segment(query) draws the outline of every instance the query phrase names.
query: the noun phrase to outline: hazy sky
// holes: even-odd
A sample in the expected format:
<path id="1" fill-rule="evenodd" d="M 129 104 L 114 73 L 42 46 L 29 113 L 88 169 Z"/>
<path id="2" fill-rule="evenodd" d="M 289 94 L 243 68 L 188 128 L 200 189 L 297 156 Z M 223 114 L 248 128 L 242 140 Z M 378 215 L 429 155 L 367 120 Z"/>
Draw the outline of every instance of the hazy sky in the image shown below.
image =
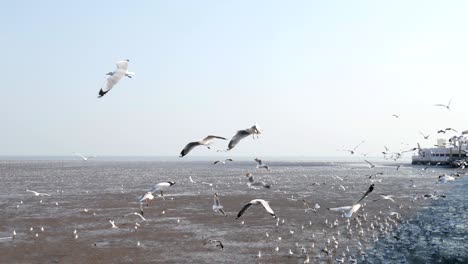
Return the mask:
<path id="1" fill-rule="evenodd" d="M 246 139 L 233 149 L 231 155 L 264 156 L 330 156 L 347 154 L 335 150 L 343 146 L 351 147 L 366 139 L 360 151 L 380 153 L 385 145 L 398 151 L 402 142 L 429 146 L 435 143 L 436 135 L 425 142 L 417 132 L 433 133 L 440 128 L 468 129 L 468 30 L 468 1 L 171 1 L 128 1 L 6 1 L 0 10 L 0 40 L 2 53 L 0 95 L 0 155 L 68 155 L 74 152 L 101 155 L 164 155 L 177 156 L 186 143 L 203 138 L 209 134 L 231 137 L 237 130 L 249 127 L 257 121 L 264 131 L 260 140 Z M 124 79 L 100 100 L 96 98 L 107 72 L 115 70 L 115 61 L 129 58 L 129 70 L 136 72 L 134 79 Z M 185 157 L 218 154 L 200 147 Z M 434 107 L 435 103 L 447 103 L 453 95 L 452 111 Z M 225 149 L 227 141 L 213 147 Z M 398 120 L 391 116 L 395 113 L 402 115 Z"/>

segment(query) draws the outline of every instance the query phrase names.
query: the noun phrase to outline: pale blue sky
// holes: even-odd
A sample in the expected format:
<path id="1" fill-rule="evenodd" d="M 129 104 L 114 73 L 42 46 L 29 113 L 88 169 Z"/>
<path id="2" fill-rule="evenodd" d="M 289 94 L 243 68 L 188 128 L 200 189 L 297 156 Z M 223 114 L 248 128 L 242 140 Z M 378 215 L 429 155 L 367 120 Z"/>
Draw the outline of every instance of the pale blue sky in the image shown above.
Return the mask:
<path id="1" fill-rule="evenodd" d="M 1 120 L 0 155 L 68 155 L 73 152 L 100 155 L 164 155 L 177 156 L 187 142 L 201 139 L 209 134 L 231 137 L 237 130 L 249 127 L 257 121 L 265 131 L 260 140 L 245 139 L 230 155 L 259 156 L 329 156 L 346 154 L 335 151 L 342 146 L 351 147 L 366 139 L 361 151 L 378 153 L 385 145 L 398 150 L 401 142 L 434 144 L 435 137 L 424 143 L 417 131 L 428 133 L 450 126 L 459 129 L 468 129 L 468 30 L 468 2 L 464 1 L 75 1 L 7 1 L 0 10 L 2 62 L 0 68 L 2 72 L 0 106 Z M 123 80 L 102 99 L 96 98 L 106 72 L 114 70 L 116 60 L 130 58 L 129 70 L 136 72 L 135 78 Z M 433 104 L 447 102 L 454 95 L 452 112 L 437 108 Z M 218 155 L 201 147 L 188 155 Z M 391 117 L 394 112 L 402 116 L 398 120 Z M 224 142 L 214 147 L 226 148 Z"/>

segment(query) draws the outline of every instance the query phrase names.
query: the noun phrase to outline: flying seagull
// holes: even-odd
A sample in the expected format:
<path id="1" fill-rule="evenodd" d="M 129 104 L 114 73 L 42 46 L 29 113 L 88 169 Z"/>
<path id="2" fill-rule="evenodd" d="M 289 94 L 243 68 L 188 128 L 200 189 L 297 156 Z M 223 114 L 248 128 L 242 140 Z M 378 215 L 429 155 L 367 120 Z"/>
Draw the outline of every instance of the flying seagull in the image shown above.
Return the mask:
<path id="1" fill-rule="evenodd" d="M 399 118 L 399 115 L 397 114 L 392 114 L 393 117 L 398 118 Z"/>
<path id="2" fill-rule="evenodd" d="M 226 138 L 217 136 L 210 135 L 200 141 L 191 142 L 187 144 L 181 152 L 180 155 L 180 157 L 184 157 L 186 155 L 194 148 L 198 146 L 205 146 L 209 149 L 210 149 L 209 145 L 213 143 L 212 141 L 215 139 L 218 139 L 227 140 Z"/>
<path id="3" fill-rule="evenodd" d="M 438 106 L 443 107 L 450 111 L 450 105 L 453 98 L 453 96 L 448 103 L 447 105 L 443 104 L 436 104 L 433 106 Z"/>
<path id="4" fill-rule="evenodd" d="M 371 169 L 375 167 L 375 164 L 372 163 L 364 159 L 365 162 L 368 163 L 369 168 Z"/>
<path id="5" fill-rule="evenodd" d="M 274 212 L 271 208 L 267 201 L 266 201 L 262 199 L 256 199 L 252 200 L 243 207 L 239 212 L 236 218 L 237 219 L 241 217 L 249 207 L 253 205 L 257 205 L 261 204 L 268 213 L 275 218 L 276 218 L 276 216 Z"/>
<path id="6" fill-rule="evenodd" d="M 427 135 L 423 134 L 420 130 L 419 132 L 423 137 L 424 139 L 428 139 L 430 135 L 430 134 Z"/>
<path id="7" fill-rule="evenodd" d="M 213 163 L 213 165 L 220 163 L 222 164 L 226 164 L 226 162 L 231 161 L 232 163 L 233 159 L 229 158 L 230 159 L 225 159 L 224 161 L 218 160 Z"/>
<path id="8" fill-rule="evenodd" d="M 344 151 L 350 152 L 351 155 L 355 154 L 356 149 L 362 144 L 366 141 L 363 141 L 361 142 L 351 150 L 343 149 L 341 150 Z"/>
<path id="9" fill-rule="evenodd" d="M 44 193 L 39 193 L 39 192 L 27 189 L 24 191 L 29 192 L 33 193 L 35 196 L 42 196 L 40 197 L 46 196 L 50 196 L 50 194 Z"/>
<path id="10" fill-rule="evenodd" d="M 212 208 L 214 212 L 217 212 L 223 215 L 223 216 L 227 216 L 223 209 L 223 207 L 220 202 L 219 200 L 218 193 L 215 193 L 213 197 L 214 201 L 213 207 Z"/>
<path id="11" fill-rule="evenodd" d="M 371 184 L 370 186 L 364 195 L 356 202 L 351 206 L 347 206 L 334 208 L 328 208 L 329 210 L 343 212 L 345 217 L 349 218 L 351 217 L 353 213 L 357 212 L 361 206 L 360 202 L 365 198 L 372 192 L 374 188 L 374 184 Z"/>
<path id="12" fill-rule="evenodd" d="M 268 171 L 269 171 L 269 166 L 264 164 L 262 160 L 257 158 L 255 158 L 254 161 L 256 161 L 258 163 L 256 167 L 258 169 L 264 168 L 265 169 Z"/>
<path id="13" fill-rule="evenodd" d="M 394 199 L 393 200 L 393 195 L 390 195 L 380 194 L 381 197 L 378 199 L 373 200 L 374 202 L 382 199 L 385 200 L 389 200 L 394 203 L 396 203 Z"/>
<path id="14" fill-rule="evenodd" d="M 169 181 L 167 182 L 163 182 L 155 184 L 151 190 L 149 191 L 152 193 L 153 193 L 159 190 L 162 198 L 164 199 L 163 192 L 163 190 L 175 184 L 175 182 Z"/>
<path id="15" fill-rule="evenodd" d="M 248 172 L 245 176 L 248 177 L 249 182 L 248 185 L 251 188 L 253 188 L 257 186 L 261 186 L 268 189 L 272 186 L 271 185 L 266 183 L 262 181 L 255 181 L 252 174 Z"/>
<path id="16" fill-rule="evenodd" d="M 228 150 L 230 150 L 236 146 L 241 140 L 250 135 L 252 135 L 255 140 L 255 136 L 256 134 L 258 139 L 258 134 L 262 133 L 261 132 L 259 127 L 257 123 L 255 125 L 250 128 L 249 128 L 242 130 L 237 131 L 235 135 L 233 136 L 228 145 Z"/>
<path id="17" fill-rule="evenodd" d="M 136 73 L 130 72 L 128 70 L 128 65 L 129 61 L 128 59 L 126 60 L 119 61 L 116 63 L 117 69 L 113 72 L 109 72 L 105 75 L 109 75 L 102 88 L 100 89 L 98 98 L 102 97 L 107 93 L 124 77 L 132 78 L 132 76 Z"/>
<path id="18" fill-rule="evenodd" d="M 94 156 L 89 156 L 87 157 L 79 153 L 75 153 L 77 152 L 73 153 L 77 156 L 79 156 L 82 160 L 86 161 L 90 159 L 96 157 Z"/>

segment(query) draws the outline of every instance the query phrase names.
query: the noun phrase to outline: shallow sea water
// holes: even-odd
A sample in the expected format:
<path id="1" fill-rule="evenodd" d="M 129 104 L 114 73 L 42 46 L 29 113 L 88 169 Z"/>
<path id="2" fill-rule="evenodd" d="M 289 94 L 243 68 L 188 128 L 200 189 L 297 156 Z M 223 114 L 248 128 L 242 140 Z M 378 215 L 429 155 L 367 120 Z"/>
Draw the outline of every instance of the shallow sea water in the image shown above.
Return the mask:
<path id="1" fill-rule="evenodd" d="M 0 257 L 2 263 L 247 263 L 303 263 L 308 253 L 311 263 L 335 263 L 343 259 L 349 264 L 353 258 L 359 263 L 467 263 L 468 255 L 465 248 L 467 231 L 466 194 L 466 179 L 462 178 L 447 184 L 436 184 L 438 175 L 455 171 L 447 168 L 433 168 L 421 172 L 421 167 L 404 165 L 397 171 L 393 163 L 380 164 L 372 170 L 362 163 L 338 162 L 270 162 L 271 171 L 257 170 L 254 162 L 235 162 L 224 165 L 214 165 L 209 161 L 184 162 L 91 160 L 86 162 L 65 160 L 33 161 L 0 160 L 0 211 Z M 175 185 L 164 191 L 165 200 L 157 197 L 149 207 L 144 207 L 145 222 L 129 213 L 139 212 L 138 198 L 155 184 L 164 181 L 176 181 Z M 330 211 L 325 208 L 350 205 L 362 196 L 372 182 L 365 176 L 375 172 L 385 173 L 376 177 L 374 192 L 364 201 L 365 205 L 348 221 L 339 213 Z M 261 208 L 252 207 L 238 220 L 235 216 L 244 204 L 255 198 L 267 199 L 280 221 L 275 220 Z M 250 172 L 258 179 L 273 185 L 270 189 L 249 189 L 245 172 Z M 228 217 L 217 215 L 211 210 L 214 192 L 218 193 Z M 447 195 L 437 200 L 419 199 L 413 202 L 413 197 L 434 192 Z M 317 213 L 304 211 L 303 199 L 311 206 L 320 204 Z M 381 193 L 394 195 L 395 203 L 385 200 L 375 201 Z M 202 245 L 208 238 L 222 241 L 224 249 L 211 244 Z M 46 193 L 52 196 L 38 197 L 24 190 L 28 189 Z M 401 219 L 389 215 L 390 212 L 399 212 Z M 112 229 L 109 220 L 113 220 L 119 228 Z M 15 238 L 8 238 L 14 230 L 18 233 Z M 415 187 L 411 187 L 410 180 L 414 180 Z M 72 234 L 76 228 L 78 239 Z M 196 182 L 191 184 L 189 176 Z"/>

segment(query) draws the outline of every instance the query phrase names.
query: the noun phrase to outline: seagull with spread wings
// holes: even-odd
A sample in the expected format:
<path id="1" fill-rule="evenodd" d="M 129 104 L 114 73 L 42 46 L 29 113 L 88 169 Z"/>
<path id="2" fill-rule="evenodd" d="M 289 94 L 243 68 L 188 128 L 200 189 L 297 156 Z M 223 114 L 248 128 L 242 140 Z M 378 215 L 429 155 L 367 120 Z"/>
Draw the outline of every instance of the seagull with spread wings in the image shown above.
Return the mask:
<path id="1" fill-rule="evenodd" d="M 226 138 L 218 136 L 210 135 L 208 136 L 202 140 L 188 143 L 181 152 L 180 155 L 180 157 L 184 157 L 186 155 L 194 148 L 198 146 L 206 146 L 209 150 L 210 148 L 209 144 L 210 145 L 212 144 L 214 139 L 218 139 L 227 140 Z"/>
<path id="2" fill-rule="evenodd" d="M 264 164 L 262 160 L 257 158 L 255 158 L 254 161 L 256 161 L 258 163 L 256 167 L 257 169 L 261 169 L 263 168 L 267 170 L 268 171 L 270 170 L 268 165 Z"/>
<path id="3" fill-rule="evenodd" d="M 444 107 L 445 108 L 450 111 L 450 108 L 451 102 L 453 98 L 453 96 L 449 101 L 447 105 L 443 104 L 435 104 L 434 106 Z"/>
<path id="4" fill-rule="evenodd" d="M 255 125 L 249 128 L 242 130 L 237 131 L 235 135 L 233 136 L 228 145 L 228 150 L 230 150 L 236 146 L 240 141 L 250 135 L 252 135 L 255 140 L 255 136 L 256 134 L 258 139 L 258 135 L 261 134 L 260 128 L 259 127 L 257 123 Z"/>
<path id="5" fill-rule="evenodd" d="M 223 209 L 223 207 L 220 202 L 219 198 L 218 193 L 215 193 L 213 197 L 214 203 L 212 207 L 213 211 L 222 214 L 223 216 L 227 216 Z"/>
<path id="6" fill-rule="evenodd" d="M 363 196 L 356 202 L 351 206 L 346 206 L 334 208 L 327 208 L 332 211 L 336 211 L 344 213 L 344 216 L 348 218 L 349 218 L 353 215 L 352 214 L 358 211 L 362 205 L 360 203 L 363 199 L 367 197 L 374 189 L 374 184 L 371 184 L 370 186 Z"/>
<path id="7" fill-rule="evenodd" d="M 351 155 L 355 154 L 356 149 L 362 144 L 366 141 L 362 141 L 352 149 L 351 150 L 345 149 L 341 149 L 342 151 L 346 151 L 350 153 Z"/>
<path id="8" fill-rule="evenodd" d="M 274 218 L 276 218 L 276 216 L 274 212 L 268 203 L 268 202 L 262 199 L 256 199 L 252 200 L 245 205 L 244 206 L 239 212 L 236 218 L 237 219 L 241 217 L 245 212 L 245 211 L 253 205 L 262 205 L 265 210 Z"/>
<path id="9" fill-rule="evenodd" d="M 132 76 L 136 73 L 130 72 L 128 70 L 128 66 L 129 60 L 127 59 L 125 60 L 119 61 L 116 63 L 117 69 L 113 72 L 109 72 L 105 75 L 109 75 L 109 76 L 100 90 L 98 98 L 102 97 L 112 89 L 119 81 L 125 77 L 132 78 Z"/>

